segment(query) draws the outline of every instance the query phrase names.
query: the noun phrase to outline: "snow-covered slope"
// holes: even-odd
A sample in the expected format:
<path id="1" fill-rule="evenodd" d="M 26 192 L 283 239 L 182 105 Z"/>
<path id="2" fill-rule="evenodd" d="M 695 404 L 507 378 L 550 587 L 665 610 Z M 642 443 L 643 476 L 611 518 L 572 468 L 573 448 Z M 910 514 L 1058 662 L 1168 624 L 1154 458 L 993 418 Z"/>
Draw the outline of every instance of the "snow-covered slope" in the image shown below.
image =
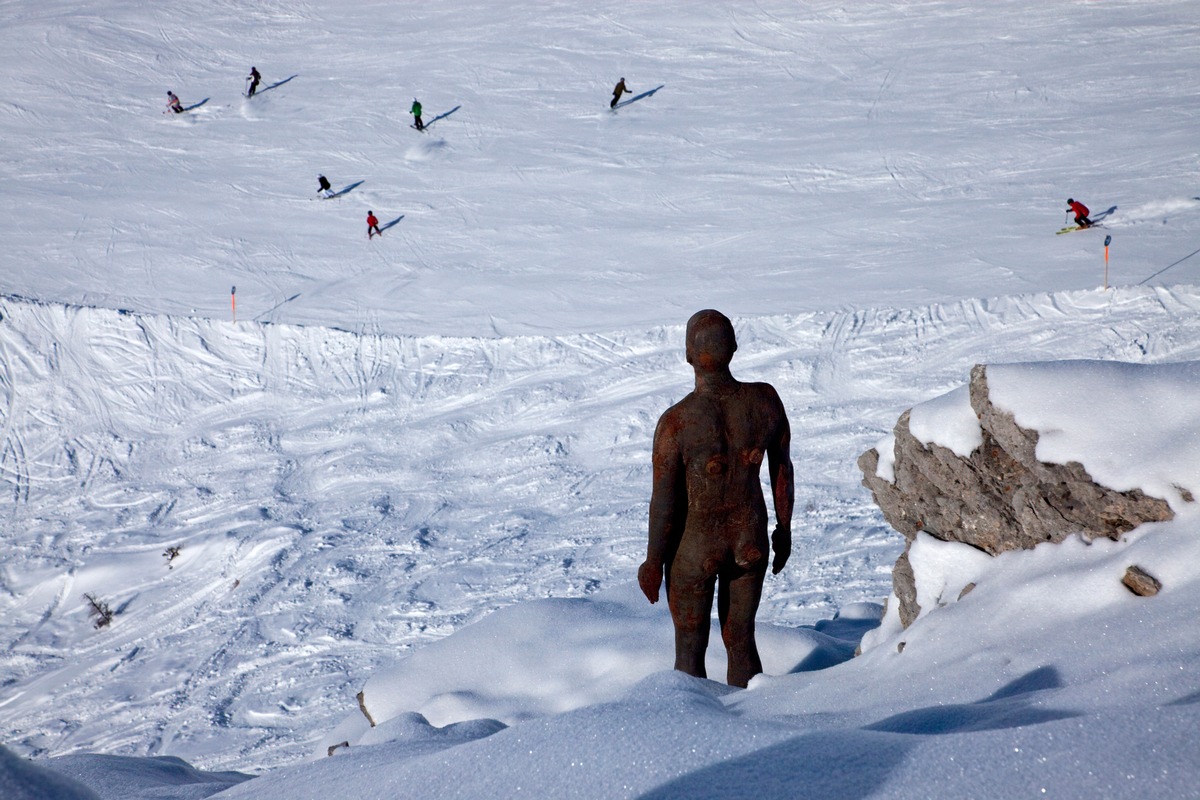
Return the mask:
<path id="1" fill-rule="evenodd" d="M 169 6 L 112 0 L 82 8 L 66 0 L 8 6 L 0 30 L 6 90 L 0 110 L 6 222 L 0 229 L 7 290 L 42 299 L 227 319 L 233 285 L 243 318 L 420 335 L 598 332 L 667 324 L 711 305 L 737 316 L 791 314 L 840 306 L 877 307 L 1099 286 L 1104 278 L 1100 232 L 1054 238 L 1068 195 L 1083 200 L 1111 230 L 1113 284 L 1137 283 L 1196 250 L 1200 235 L 1194 126 L 1200 39 L 1191 0 L 1052 4 L 1016 0 L 976 3 L 843 2 L 504 4 L 460 0 L 447 4 L 269 2 L 249 8 L 222 0 L 182 0 Z M 623 75 L 639 100 L 609 113 L 609 89 Z M 434 122 L 425 136 L 408 127 L 414 95 Z M 180 118 L 163 116 L 168 88 L 197 109 Z M 332 203 L 315 200 L 319 172 L 347 193 Z M 1192 259 L 1159 276 L 1168 283 L 1192 280 L 1200 266 Z M 366 210 L 392 226 L 381 240 L 366 242 Z M 251 64 L 265 77 L 258 97 L 241 98 Z"/>
<path id="2" fill-rule="evenodd" d="M 1200 20 L 1189 0 L 1054 4 L 1017 0 L 977 3 L 540 4 L 260 2 L 47 2 L 0 7 L 0 137 L 6 201 L 0 219 L 4 276 L 0 306 L 0 738 L 19 755 L 177 755 L 205 769 L 259 770 L 300 759 L 356 707 L 353 694 L 407 653 L 526 600 L 592 597 L 627 585 L 643 555 L 650 436 L 658 414 L 690 389 L 681 324 L 701 306 L 734 316 L 740 343 L 734 374 L 775 384 L 791 414 L 798 481 L 797 548 L 786 572 L 769 581 L 760 620 L 781 627 L 813 626 L 855 603 L 882 601 L 899 545 L 859 485 L 853 459 L 888 430 L 901 410 L 960 384 L 972 363 L 1087 358 L 1157 363 L 1200 358 L 1195 131 Z M 955 669 L 927 703 L 977 701 L 1021 674 L 996 667 L 982 683 Z M 659 674 L 634 704 L 682 698 L 683 718 L 708 693 Z M 1107 228 L 1055 237 L 1068 194 L 1088 203 Z M 865 725 L 926 703 L 907 696 L 853 717 Z M 110 628 L 92 628 L 85 592 L 117 612 Z M 869 660 L 825 673 L 815 686 L 853 672 L 880 681 Z M 611 114 L 609 88 L 623 75 L 635 96 Z M 195 108 L 182 117 L 161 114 L 167 88 Z M 413 96 L 425 103 L 426 135 L 406 126 Z M 258 97 L 239 96 L 251 64 L 265 76 Z M 860 740 L 845 732 L 814 742 L 823 753 Z M 363 235 L 368 208 L 388 227 L 381 240 Z M 679 773 L 737 755 L 715 747 Z M 344 194 L 315 200 L 318 172 Z M 437 734 L 458 744 L 492 728 Z M 1022 640 L 1017 633 L 986 646 L 1001 654 Z M 1103 236 L 1113 236 L 1106 292 Z M 946 739 L 922 747 L 953 755 Z"/>
<path id="3" fill-rule="evenodd" d="M 10 678 L 0 715 L 15 741 L 35 752 L 169 753 L 221 768 L 270 765 L 308 752 L 378 668 L 511 602 L 543 597 L 577 597 L 629 581 L 643 555 L 650 438 L 658 414 L 690 388 L 680 325 L 605 335 L 466 339 L 367 336 L 326 329 L 134 314 L 10 301 L 0 305 L 6 442 L 3 478 L 9 505 L 1 630 L 9 645 L 0 657 Z M 853 457 L 874 443 L 904 407 L 962 382 L 971 364 L 1018 353 L 1042 359 L 1079 357 L 1158 361 L 1200 358 L 1200 291 L 1177 289 L 1058 294 L 905 310 L 866 310 L 740 320 L 737 375 L 775 382 L 792 416 L 798 479 L 797 547 L 788 571 L 769 581 L 761 619 L 783 625 L 812 624 L 850 603 L 885 598 L 900 538 L 887 529 L 860 485 Z M 110 629 L 92 630 L 83 594 L 95 594 L 119 613 Z"/>

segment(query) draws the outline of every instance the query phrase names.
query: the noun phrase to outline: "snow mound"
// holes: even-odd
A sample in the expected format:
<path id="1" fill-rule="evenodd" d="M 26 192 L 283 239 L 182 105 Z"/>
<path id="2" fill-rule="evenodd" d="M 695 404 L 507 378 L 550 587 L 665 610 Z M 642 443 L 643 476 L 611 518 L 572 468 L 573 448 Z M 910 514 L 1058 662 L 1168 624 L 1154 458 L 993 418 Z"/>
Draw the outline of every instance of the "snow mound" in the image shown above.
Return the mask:
<path id="1" fill-rule="evenodd" d="M 371 729 L 364 714 L 356 711 L 322 739 L 316 754 L 321 756 L 340 743 L 377 742 L 389 721 L 414 713 L 436 726 L 478 719 L 495 719 L 507 725 L 617 699 L 642 678 L 669 667 L 673 661 L 673 627 L 664 602 L 651 606 L 632 583 L 587 598 L 534 600 L 502 609 L 448 637 L 419 649 L 392 667 L 374 674 L 363 689 L 361 703 L 379 728 Z M 878 622 L 870 604 L 859 604 L 842 620 L 831 621 L 820 629 L 759 624 L 757 638 L 766 673 L 779 674 L 825 668 L 849 659 L 862 632 Z M 709 674 L 718 679 L 725 674 L 725 655 L 715 621 L 705 664 Z"/>
<path id="2" fill-rule="evenodd" d="M 994 406 L 1012 413 L 1018 425 L 1038 432 L 1037 458 L 1043 462 L 1063 464 L 1072 461 L 1080 462 L 1097 482 L 1121 492 L 1137 488 L 1152 496 L 1167 499 L 1178 507 L 1181 488 L 1200 497 L 1200 362 L 1145 365 L 1108 361 L 1080 360 L 988 366 L 989 395 Z"/>

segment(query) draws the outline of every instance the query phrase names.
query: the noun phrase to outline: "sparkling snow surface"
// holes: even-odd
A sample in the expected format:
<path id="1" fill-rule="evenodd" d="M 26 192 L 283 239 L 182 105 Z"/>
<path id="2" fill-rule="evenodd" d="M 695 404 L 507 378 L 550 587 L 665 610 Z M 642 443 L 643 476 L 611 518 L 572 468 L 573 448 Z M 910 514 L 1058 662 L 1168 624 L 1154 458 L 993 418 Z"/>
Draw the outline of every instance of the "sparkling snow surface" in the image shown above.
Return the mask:
<path id="1" fill-rule="evenodd" d="M 1200 442 L 1200 280 L 1200 15 L 1193 0 L 1071 2 L 444 3 L 42 1 L 0 6 L 0 172 L 2 178 L 0 314 L 0 798 L 69 798 L 586 797 L 1193 797 L 1197 783 L 1198 653 Z M 740 337 L 734 375 L 775 384 L 790 414 L 797 476 L 793 560 L 767 582 L 759 622 L 767 672 L 743 691 L 673 673 L 670 617 L 638 596 L 633 576 L 644 555 L 651 438 L 658 415 L 691 388 L 682 325 L 704 306 L 730 314 Z M 959 391 L 974 363 L 987 363 L 995 401 L 1042 434 L 1040 456 L 1083 462 L 1098 480 L 1167 498 L 1179 516 L 1109 543 L 1074 540 L 990 560 L 923 536 L 913 550 L 925 614 L 905 632 L 881 610 L 903 540 L 881 520 L 854 464 L 910 406 L 920 435 L 969 452 L 973 433 Z M 1058 236 L 1068 195 L 1086 202 L 1103 228 Z M 1118 583 L 1133 562 L 1163 581 L 1160 595 L 1138 599 Z M 114 611 L 111 626 L 95 629 L 85 594 Z M 634 93 L 613 113 L 607 100 L 621 75 Z M 257 97 L 239 96 L 252 65 L 264 75 Z M 409 128 L 412 98 L 424 103 L 427 133 Z M 327 175 L 339 197 L 317 200 L 317 174 Z M 725 657 L 713 639 L 709 675 L 721 678 Z M 380 716 L 372 729 L 358 708 L 359 690 Z M 192 110 L 164 115 L 167 89 Z M 386 230 L 366 239 L 368 209 Z"/>

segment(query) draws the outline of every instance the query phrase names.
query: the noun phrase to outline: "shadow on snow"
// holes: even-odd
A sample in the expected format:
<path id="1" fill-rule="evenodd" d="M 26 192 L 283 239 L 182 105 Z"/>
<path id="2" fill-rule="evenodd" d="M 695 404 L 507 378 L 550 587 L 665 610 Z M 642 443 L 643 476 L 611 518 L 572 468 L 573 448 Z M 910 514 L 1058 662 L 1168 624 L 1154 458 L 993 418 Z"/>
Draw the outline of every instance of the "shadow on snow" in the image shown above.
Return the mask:
<path id="1" fill-rule="evenodd" d="M 892 772 L 901 765 L 918 741 L 891 734 L 850 730 L 808 733 L 699 770 L 662 785 L 642 795 L 640 800 L 673 800 L 677 798 L 724 798 L 753 796 L 757 800 L 858 800 L 872 796 L 885 783 Z M 770 769 L 770 779 L 764 779 L 764 769 Z"/>
<path id="2" fill-rule="evenodd" d="M 832 619 L 820 620 L 810 628 L 829 637 L 809 652 L 801 661 L 789 670 L 789 674 L 823 670 L 851 660 L 865 633 L 880 626 L 880 620 L 875 618 L 860 619 L 836 617 Z"/>
<path id="3" fill-rule="evenodd" d="M 628 105 L 653 95 L 666 85 L 662 84 L 652 89 L 637 95 L 625 101 L 617 103 L 613 108 L 614 110 Z"/>
<path id="4" fill-rule="evenodd" d="M 276 310 L 284 305 L 293 301 L 300 297 L 301 293 L 297 292 L 291 296 L 279 302 L 275 305 L 253 318 L 253 321 L 259 321 L 271 314 Z"/>
<path id="5" fill-rule="evenodd" d="M 1034 705 L 1035 694 L 1064 686 L 1057 668 L 1046 666 L 1034 670 L 1008 684 L 984 700 L 968 704 L 953 704 L 934 706 L 901 713 L 867 726 L 865 730 L 923 735 L 937 735 L 1012 728 L 1079 716 L 1079 712 L 1039 708 Z"/>
<path id="6" fill-rule="evenodd" d="M 346 186 L 342 189 L 327 198 L 330 199 L 340 197 L 350 192 L 365 182 L 362 180 L 357 181 Z"/>
<path id="7" fill-rule="evenodd" d="M 423 127 L 427 129 L 434 123 L 447 117 L 459 110 L 461 108 L 461 104 L 456 106 L 448 111 L 442 113 L 426 122 Z"/>
<path id="8" fill-rule="evenodd" d="M 932 735 L 1003 729 L 1080 716 L 1077 712 L 1035 708 L 1036 694 L 1064 686 L 1056 668 L 1040 667 L 1018 678 L 985 699 L 971 704 L 929 707 L 899 714 L 858 730 L 834 730 L 811 732 L 705 767 L 664 784 L 642 795 L 640 800 L 666 800 L 679 797 L 716 798 L 746 796 L 752 786 L 755 800 L 833 800 L 860 800 L 874 795 L 919 743 L 919 739 L 897 734 Z M 764 765 L 770 765 L 770 780 L 763 780 Z"/>
<path id="9" fill-rule="evenodd" d="M 260 95 L 272 89 L 276 88 L 289 82 L 299 75 L 294 73 L 293 75 L 269 85 L 256 91 L 254 96 Z"/>

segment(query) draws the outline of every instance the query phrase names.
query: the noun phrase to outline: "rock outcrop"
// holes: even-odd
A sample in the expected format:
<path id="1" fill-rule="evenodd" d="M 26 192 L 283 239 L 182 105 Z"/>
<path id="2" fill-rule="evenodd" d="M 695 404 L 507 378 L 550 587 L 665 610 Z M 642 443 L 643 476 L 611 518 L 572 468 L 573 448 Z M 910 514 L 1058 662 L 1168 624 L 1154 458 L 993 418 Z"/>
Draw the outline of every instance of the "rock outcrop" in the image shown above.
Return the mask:
<path id="1" fill-rule="evenodd" d="M 982 443 L 965 458 L 940 445 L 923 443 L 910 432 L 910 410 L 903 413 L 894 429 L 893 481 L 879 475 L 880 454 L 872 448 L 857 460 L 865 481 L 888 522 L 906 537 L 909 546 L 920 530 L 943 540 L 963 542 L 993 555 L 1016 549 L 1028 549 L 1044 542 L 1056 542 L 1077 533 L 1089 539 L 1104 537 L 1113 539 L 1145 522 L 1169 520 L 1175 516 L 1167 502 L 1136 490 L 1119 492 L 1097 484 L 1080 463 L 1046 464 L 1036 458 L 1038 433 L 1018 426 L 1011 413 L 996 408 L 989 400 L 986 367 L 978 364 L 972 369 L 969 389 L 970 405 L 981 427 Z M 906 627 L 920 614 L 907 547 L 892 574 L 902 624 Z"/>

